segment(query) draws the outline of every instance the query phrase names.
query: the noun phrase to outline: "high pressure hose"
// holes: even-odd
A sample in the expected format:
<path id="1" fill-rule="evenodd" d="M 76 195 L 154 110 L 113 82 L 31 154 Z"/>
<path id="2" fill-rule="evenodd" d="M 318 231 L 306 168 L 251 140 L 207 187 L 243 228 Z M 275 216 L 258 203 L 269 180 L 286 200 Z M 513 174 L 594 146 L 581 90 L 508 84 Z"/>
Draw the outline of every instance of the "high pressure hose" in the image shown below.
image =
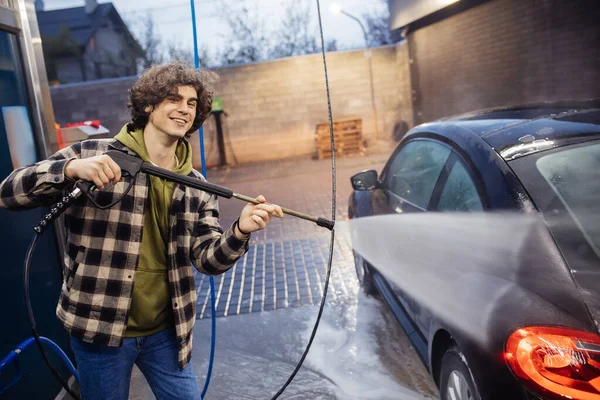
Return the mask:
<path id="1" fill-rule="evenodd" d="M 322 55 L 324 67 L 325 81 L 327 98 L 331 148 L 332 160 L 332 220 L 335 224 L 336 208 L 336 179 L 335 146 L 333 131 L 333 123 L 327 67 L 325 47 L 320 4 L 319 0 L 316 0 L 319 22 L 320 36 L 322 48 Z M 309 351 L 317 331 L 324 307 L 328 290 L 328 286 L 331 272 L 335 234 L 335 229 L 331 229 L 329 257 L 324 288 L 317 318 L 308 343 L 306 348 L 299 361 L 296 367 L 286 382 L 282 387 L 272 398 L 272 400 L 277 399 L 285 390 L 292 381 L 301 367 Z"/>
<path id="2" fill-rule="evenodd" d="M 76 400 L 80 400 L 79 396 L 70 388 L 67 382 L 63 379 L 59 373 L 52 365 L 46 353 L 37 330 L 33 310 L 30 298 L 30 273 L 32 256 L 38 239 L 51 222 L 55 219 L 79 197 L 83 192 L 78 187 L 62 198 L 60 202 L 56 204 L 40 223 L 34 228 L 35 234 L 29 247 L 26 255 L 24 267 L 24 294 L 28 317 L 30 324 L 33 336 L 44 361 L 55 377 L 70 396 Z"/>

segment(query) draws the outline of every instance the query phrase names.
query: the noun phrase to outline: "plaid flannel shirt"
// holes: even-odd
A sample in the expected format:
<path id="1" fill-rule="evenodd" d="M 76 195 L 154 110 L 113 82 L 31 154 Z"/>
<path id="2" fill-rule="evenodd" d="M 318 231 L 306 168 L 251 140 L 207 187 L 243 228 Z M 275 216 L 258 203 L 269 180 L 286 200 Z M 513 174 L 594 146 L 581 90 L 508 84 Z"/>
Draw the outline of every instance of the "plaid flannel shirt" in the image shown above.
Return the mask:
<path id="1" fill-rule="evenodd" d="M 107 210 L 96 208 L 84 195 L 65 211 L 66 239 L 63 272 L 63 281 L 56 314 L 70 335 L 87 342 L 116 347 L 121 345 L 126 328 L 141 244 L 145 209 L 149 188 L 149 180 L 146 174 L 140 173 L 134 178 L 128 178 L 99 192 L 97 203 L 108 204 L 123 194 L 131 180 L 134 184 L 120 202 Z M 176 185 L 172 199 L 167 246 L 168 277 L 176 332 L 179 343 L 178 361 L 181 368 L 186 366 L 191 358 L 193 326 L 195 322 L 197 298 L 192 264 L 203 274 L 216 275 L 226 272 L 248 250 L 248 241 L 235 238 L 231 227 L 223 233 L 218 221 L 218 205 L 216 197 L 197 189 Z M 63 173 L 69 159 L 98 156 L 111 149 L 122 151 L 137 157 L 133 151 L 114 139 L 86 140 L 59 151 L 48 159 L 14 171 L 0 185 L 0 207 L 16 210 L 55 204 L 73 184 Z M 200 173 L 193 170 L 189 176 L 204 179 Z"/>

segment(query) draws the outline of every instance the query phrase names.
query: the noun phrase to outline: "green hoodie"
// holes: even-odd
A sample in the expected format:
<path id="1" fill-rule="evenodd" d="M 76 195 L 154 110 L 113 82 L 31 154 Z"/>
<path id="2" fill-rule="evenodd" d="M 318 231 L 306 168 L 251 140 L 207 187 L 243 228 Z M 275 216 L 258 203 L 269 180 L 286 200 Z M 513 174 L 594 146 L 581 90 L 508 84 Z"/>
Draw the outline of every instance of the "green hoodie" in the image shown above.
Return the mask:
<path id="1" fill-rule="evenodd" d="M 169 231 L 169 215 L 175 184 L 154 176 L 149 176 L 149 195 L 146 205 L 146 209 L 140 254 L 132 296 L 127 328 L 124 337 L 135 337 L 152 335 L 166 328 L 173 323 L 168 277 L 167 254 L 167 246 Z M 145 161 L 151 163 L 144 141 L 143 129 L 128 131 L 126 125 L 114 138 L 135 152 Z M 180 139 L 176 149 L 176 154 L 179 164 L 172 171 L 180 174 L 187 175 L 192 171 L 192 151 L 189 142 L 185 139 Z"/>

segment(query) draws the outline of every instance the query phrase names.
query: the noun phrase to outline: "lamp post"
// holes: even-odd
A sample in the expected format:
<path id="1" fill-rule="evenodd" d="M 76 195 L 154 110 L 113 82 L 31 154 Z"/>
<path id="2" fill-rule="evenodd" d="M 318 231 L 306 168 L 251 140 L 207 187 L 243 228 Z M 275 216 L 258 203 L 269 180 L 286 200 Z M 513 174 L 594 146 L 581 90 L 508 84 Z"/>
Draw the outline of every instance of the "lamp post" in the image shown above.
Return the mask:
<path id="1" fill-rule="evenodd" d="M 377 114 L 375 102 L 373 79 L 372 66 L 372 53 L 369 46 L 368 37 L 367 32 L 363 24 L 360 19 L 342 9 L 341 5 L 334 3 L 331 7 L 331 11 L 335 14 L 343 14 L 357 22 L 360 26 L 363 32 L 366 48 L 366 52 L 368 60 L 369 76 L 371 95 L 372 108 L 374 124 L 374 136 L 376 140 L 378 137 L 378 129 Z"/>

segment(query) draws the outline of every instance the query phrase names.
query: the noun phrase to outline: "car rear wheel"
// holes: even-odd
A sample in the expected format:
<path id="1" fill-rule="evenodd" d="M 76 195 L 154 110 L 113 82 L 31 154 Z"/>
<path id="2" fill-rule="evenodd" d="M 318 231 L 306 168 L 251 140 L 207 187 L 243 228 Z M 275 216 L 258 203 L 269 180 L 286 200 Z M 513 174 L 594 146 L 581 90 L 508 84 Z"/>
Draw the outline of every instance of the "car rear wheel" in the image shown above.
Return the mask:
<path id="1" fill-rule="evenodd" d="M 360 286 L 366 295 L 371 296 L 375 295 L 377 292 L 373 282 L 373 278 L 370 272 L 366 266 L 365 259 L 353 250 L 356 273 Z"/>
<path id="2" fill-rule="evenodd" d="M 442 359 L 442 363 L 440 373 L 440 390 L 441 400 L 481 400 L 477 387 L 473 381 L 472 374 L 467 364 L 464 356 L 458 347 L 454 346 L 447 350 Z"/>

